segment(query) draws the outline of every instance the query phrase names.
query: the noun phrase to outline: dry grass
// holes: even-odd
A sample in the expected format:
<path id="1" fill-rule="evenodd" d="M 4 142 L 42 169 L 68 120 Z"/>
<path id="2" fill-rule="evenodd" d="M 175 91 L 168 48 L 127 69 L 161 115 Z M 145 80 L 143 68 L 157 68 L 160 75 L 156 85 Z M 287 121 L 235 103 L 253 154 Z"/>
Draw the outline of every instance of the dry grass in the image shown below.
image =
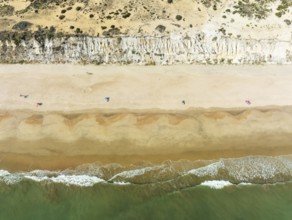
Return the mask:
<path id="1" fill-rule="evenodd" d="M 268 37 L 273 38 L 280 36 L 282 31 L 287 39 L 287 24 L 292 20 L 291 7 L 291 1 L 287 0 L 282 0 L 278 1 L 274 0 L 214 0 L 151 0 L 147 1 L 141 0 L 122 0 L 118 1 L 110 0 L 33 0 L 29 1 L 25 0 L 0 0 L 0 32 L 6 31 L 10 32 L 22 22 L 27 22 L 33 25 L 21 26 L 22 29 L 16 31 L 33 32 L 41 30 L 45 37 L 48 33 L 52 37 L 51 27 L 55 29 L 54 33 L 61 33 L 64 35 L 88 35 L 93 36 L 108 37 L 128 35 L 167 35 L 174 32 L 204 31 L 226 36 L 235 37 L 241 35 L 242 38 L 264 38 Z M 15 41 L 18 42 L 17 35 Z M 257 21 L 261 19 L 260 23 Z"/>

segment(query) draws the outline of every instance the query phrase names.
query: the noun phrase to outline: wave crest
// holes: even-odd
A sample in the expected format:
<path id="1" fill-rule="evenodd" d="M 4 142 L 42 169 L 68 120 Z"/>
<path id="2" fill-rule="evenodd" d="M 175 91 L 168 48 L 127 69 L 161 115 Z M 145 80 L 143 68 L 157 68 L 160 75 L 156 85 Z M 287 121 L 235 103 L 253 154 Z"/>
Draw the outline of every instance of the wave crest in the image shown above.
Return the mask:
<path id="1" fill-rule="evenodd" d="M 29 172 L 23 172 L 11 173 L 5 170 L 0 170 L 0 182 L 10 185 L 25 180 L 37 182 L 55 183 L 69 185 L 89 187 L 98 184 L 114 184 L 118 185 L 141 184 L 159 184 L 174 190 L 199 185 L 217 185 L 212 188 L 221 188 L 217 184 L 221 185 L 226 183 L 235 184 L 249 183 L 260 184 L 276 183 L 290 181 L 292 180 L 292 156 L 280 156 L 276 157 L 260 156 L 252 156 L 233 159 L 223 159 L 215 161 L 189 161 L 185 160 L 175 161 L 167 161 L 159 165 L 152 165 L 149 163 L 141 163 L 137 165 L 133 164 L 128 166 L 124 166 L 117 164 L 109 164 L 103 165 L 98 163 L 86 164 L 80 166 L 75 169 L 69 169 L 61 171 L 36 170 Z"/>

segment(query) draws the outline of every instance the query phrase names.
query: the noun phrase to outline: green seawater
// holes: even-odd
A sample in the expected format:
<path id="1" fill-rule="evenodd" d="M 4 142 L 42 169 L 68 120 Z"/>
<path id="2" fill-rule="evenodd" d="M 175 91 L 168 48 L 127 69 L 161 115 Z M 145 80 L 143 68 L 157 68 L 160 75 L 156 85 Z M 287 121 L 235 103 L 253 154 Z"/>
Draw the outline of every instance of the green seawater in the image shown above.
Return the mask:
<path id="1" fill-rule="evenodd" d="M 285 219 L 289 220 L 292 219 L 292 183 L 288 183 L 267 185 L 236 185 L 228 186 L 222 189 L 215 189 L 205 186 L 199 185 L 174 191 L 170 191 L 158 184 L 143 184 L 139 185 L 131 184 L 127 185 L 105 184 L 97 184 L 91 187 L 69 186 L 57 183 L 43 183 L 27 180 L 12 184 L 0 183 L 0 220 L 69 220 L 114 219 L 118 220 L 129 219 L 175 219 L 179 220 L 188 219 L 234 219 L 238 220 L 242 219 L 255 220 L 265 219 L 278 220 Z"/>

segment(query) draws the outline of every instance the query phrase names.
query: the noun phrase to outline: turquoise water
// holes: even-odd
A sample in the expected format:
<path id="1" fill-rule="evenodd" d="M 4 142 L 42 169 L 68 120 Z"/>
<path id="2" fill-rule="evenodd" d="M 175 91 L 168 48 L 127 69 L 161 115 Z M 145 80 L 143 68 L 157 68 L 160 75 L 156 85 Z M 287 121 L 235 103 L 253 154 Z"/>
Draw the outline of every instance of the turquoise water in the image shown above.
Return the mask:
<path id="1" fill-rule="evenodd" d="M 1 170 L 0 175 L 0 219 L 6 220 L 57 219 L 69 220 L 82 219 L 197 219 L 274 219 L 292 219 L 292 180 L 291 159 L 283 157 L 248 157 L 244 158 L 217 161 L 189 162 L 191 161 L 168 162 L 159 166 L 129 167 L 114 165 L 98 167 L 91 164 L 76 169 L 56 172 L 42 171 L 11 173 Z M 236 166 L 240 164 L 241 170 Z M 238 172 L 233 172 L 235 168 Z"/>

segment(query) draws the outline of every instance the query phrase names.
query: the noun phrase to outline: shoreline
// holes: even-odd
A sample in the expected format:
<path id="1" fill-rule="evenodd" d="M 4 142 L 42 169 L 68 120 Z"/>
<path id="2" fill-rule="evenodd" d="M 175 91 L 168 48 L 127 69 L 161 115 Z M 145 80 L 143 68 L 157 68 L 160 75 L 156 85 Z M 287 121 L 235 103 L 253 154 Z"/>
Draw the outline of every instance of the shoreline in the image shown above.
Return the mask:
<path id="1" fill-rule="evenodd" d="M 1 169 L 0 170 L 6 170 L 10 172 L 17 172 L 39 170 L 60 171 L 70 169 L 75 169 L 80 166 L 95 164 L 100 166 L 119 165 L 127 167 L 142 165 L 147 165 L 151 166 L 160 165 L 164 163 L 171 162 L 184 161 L 197 162 L 218 161 L 222 159 L 233 159 L 249 157 L 263 157 L 292 156 L 292 150 L 287 148 L 266 151 L 268 150 L 264 148 L 255 151 L 245 150 L 236 150 L 232 149 L 224 151 L 211 151 L 191 152 L 187 152 L 179 154 L 174 154 L 158 155 L 154 154 L 144 155 L 127 155 L 123 156 L 111 155 L 97 155 L 93 156 L 87 155 L 72 156 L 72 157 L 64 155 L 56 156 L 37 156 L 24 154 L 8 153 L 1 153 L 0 165 Z"/>

